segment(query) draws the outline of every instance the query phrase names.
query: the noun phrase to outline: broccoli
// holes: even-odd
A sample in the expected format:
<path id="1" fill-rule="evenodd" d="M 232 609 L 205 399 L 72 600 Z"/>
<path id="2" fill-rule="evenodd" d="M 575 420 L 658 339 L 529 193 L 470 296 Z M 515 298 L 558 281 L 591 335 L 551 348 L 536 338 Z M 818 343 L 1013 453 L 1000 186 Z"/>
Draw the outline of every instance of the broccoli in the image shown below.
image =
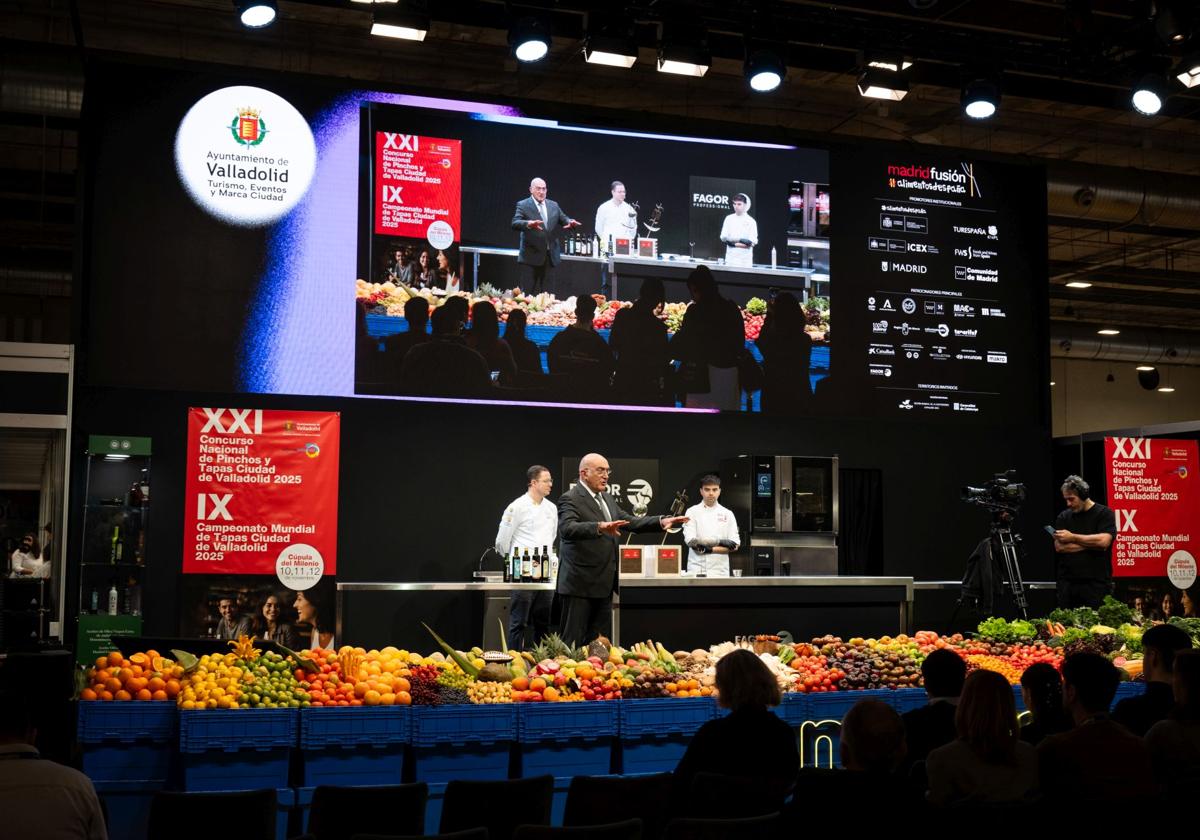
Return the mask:
<path id="1" fill-rule="evenodd" d="M 1130 624 L 1134 622 L 1134 615 L 1132 610 L 1125 604 L 1111 596 L 1107 595 L 1098 611 L 1099 623 L 1112 627 L 1117 627 L 1123 624 Z"/>

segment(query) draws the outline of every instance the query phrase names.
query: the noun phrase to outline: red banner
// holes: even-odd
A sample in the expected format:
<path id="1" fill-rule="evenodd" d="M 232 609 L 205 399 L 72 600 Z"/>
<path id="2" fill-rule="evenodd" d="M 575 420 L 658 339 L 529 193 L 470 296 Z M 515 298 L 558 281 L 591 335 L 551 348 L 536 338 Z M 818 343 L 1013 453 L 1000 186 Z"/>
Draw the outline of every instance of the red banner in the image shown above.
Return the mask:
<path id="1" fill-rule="evenodd" d="M 336 573 L 340 415 L 328 412 L 210 408 L 191 408 L 189 414 L 183 558 L 183 573 L 276 575 L 290 589 L 307 590 L 323 576 Z"/>
<path id="2" fill-rule="evenodd" d="M 1195 488 L 1198 476 L 1197 441 L 1141 438 L 1105 438 L 1105 455 L 1109 505 L 1114 511 L 1118 531 L 1112 554 L 1114 577 L 1164 577 L 1171 570 L 1172 579 L 1186 573 L 1189 563 L 1194 579 L 1193 533 L 1200 510 L 1200 497 Z"/>
<path id="3" fill-rule="evenodd" d="M 375 233 L 416 238 L 428 241 L 436 248 L 444 250 L 460 238 L 461 200 L 461 141 L 379 131 L 375 139 Z"/>

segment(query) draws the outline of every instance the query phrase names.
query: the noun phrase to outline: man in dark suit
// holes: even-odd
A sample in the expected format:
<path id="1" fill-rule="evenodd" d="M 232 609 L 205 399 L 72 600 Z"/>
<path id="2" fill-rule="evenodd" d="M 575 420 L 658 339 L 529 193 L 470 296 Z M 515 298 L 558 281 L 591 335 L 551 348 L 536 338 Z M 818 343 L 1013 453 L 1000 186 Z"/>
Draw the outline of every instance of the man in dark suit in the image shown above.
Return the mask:
<path id="1" fill-rule="evenodd" d="M 928 701 L 926 705 L 902 715 L 907 747 L 904 767 L 906 771 L 918 762 L 924 762 L 932 750 L 945 745 L 957 738 L 956 719 L 957 705 L 966 679 L 966 663 L 958 654 L 948 648 L 931 652 L 922 663 L 921 670 Z"/>
<path id="2" fill-rule="evenodd" d="M 611 628 L 612 594 L 618 587 L 618 547 L 620 531 L 643 532 L 673 528 L 687 521 L 687 517 L 630 517 L 608 491 L 609 464 L 603 456 L 593 453 L 585 456 L 580 462 L 578 483 L 561 497 L 558 505 L 560 549 L 560 562 L 556 590 L 562 602 L 561 636 L 569 645 L 576 646 L 609 633 Z"/>
<path id="3" fill-rule="evenodd" d="M 561 259 L 558 230 L 579 227 L 581 223 L 565 213 L 555 201 L 547 199 L 547 184 L 542 178 L 534 178 L 530 184 L 530 197 L 517 202 L 511 228 L 520 232 L 518 263 L 528 267 L 529 279 L 527 291 L 535 294 L 543 290 L 547 271 L 558 265 Z"/>

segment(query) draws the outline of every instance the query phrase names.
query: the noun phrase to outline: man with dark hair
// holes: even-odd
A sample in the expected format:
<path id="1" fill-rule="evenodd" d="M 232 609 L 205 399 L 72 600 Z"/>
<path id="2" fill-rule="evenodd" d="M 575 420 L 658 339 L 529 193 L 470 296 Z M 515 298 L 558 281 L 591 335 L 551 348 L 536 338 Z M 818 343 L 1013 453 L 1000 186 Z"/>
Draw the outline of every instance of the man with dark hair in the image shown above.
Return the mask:
<path id="1" fill-rule="evenodd" d="M 56 840 L 106 840 L 107 834 L 101 807 L 91 781 L 78 771 L 41 758 L 35 745 L 36 732 L 28 699 L 12 688 L 0 689 L 0 818 L 5 838 L 46 838 Z"/>
<path id="2" fill-rule="evenodd" d="M 940 649 L 931 652 L 922 663 L 921 670 L 927 699 L 926 706 L 906 712 L 902 717 L 907 739 L 907 760 L 909 764 L 925 760 L 932 750 L 950 743 L 957 737 L 955 718 L 966 675 L 966 665 L 961 656 L 949 649 Z"/>
<path id="3" fill-rule="evenodd" d="M 626 188 L 622 181 L 615 180 L 610 185 L 611 199 L 604 202 L 598 207 L 595 222 L 595 230 L 600 242 L 601 250 L 606 254 L 611 254 L 616 240 L 620 238 L 628 239 L 636 248 L 637 230 L 637 210 L 625 202 Z M 601 265 L 601 294 L 608 296 L 609 286 L 607 260 Z"/>
<path id="4" fill-rule="evenodd" d="M 1111 547 L 1116 535 L 1115 515 L 1111 509 L 1090 499 L 1090 486 L 1080 476 L 1070 475 L 1064 481 L 1060 491 L 1068 509 L 1060 513 L 1055 524 L 1054 547 L 1058 555 L 1057 601 L 1061 608 L 1100 607 L 1105 596 L 1111 592 L 1112 571 L 1111 566 Z"/>
<path id="5" fill-rule="evenodd" d="M 407 327 L 406 331 L 390 336 L 384 341 L 385 351 L 385 364 L 390 382 L 398 381 L 401 367 L 405 356 L 412 347 L 430 341 L 430 336 L 425 332 L 429 319 L 429 302 L 422 297 L 416 295 L 404 303 L 404 315 Z"/>
<path id="6" fill-rule="evenodd" d="M 409 394 L 450 397 L 484 397 L 491 389 L 489 369 L 482 355 L 466 345 L 460 333 L 462 324 L 458 310 L 448 300 L 431 315 L 432 339 L 411 348 L 401 363 L 399 380 L 401 392 Z"/>
<path id="7" fill-rule="evenodd" d="M 719 477 L 710 473 L 701 479 L 700 486 L 702 501 L 688 509 L 685 513 L 689 520 L 683 529 L 684 541 L 689 550 L 686 574 L 692 576 L 728 578 L 730 574 L 729 555 L 740 547 L 740 539 L 735 518 L 731 511 L 719 504 L 721 489 Z"/>
<path id="8" fill-rule="evenodd" d="M 240 616 L 236 594 L 223 594 L 218 601 L 218 610 L 221 617 L 218 622 L 215 634 L 217 639 L 228 640 L 236 640 L 243 635 L 249 636 L 253 635 L 253 622 L 249 616 Z"/>
<path id="9" fill-rule="evenodd" d="M 590 295 L 580 295 L 575 302 L 575 323 L 560 331 L 551 341 L 547 349 L 547 362 L 551 374 L 569 374 L 579 379 L 583 388 L 593 393 L 607 388 L 614 366 L 612 351 L 604 340 L 594 329 L 596 302 Z"/>
<path id="10" fill-rule="evenodd" d="M 1085 652 L 1067 656 L 1062 665 L 1064 708 L 1073 719 L 1073 730 L 1045 738 L 1038 746 L 1040 777 L 1051 786 L 1058 801 L 1130 802 L 1155 795 L 1156 791 L 1149 753 L 1143 741 L 1109 717 L 1108 711 L 1117 689 L 1120 674 L 1104 656 Z"/>
<path id="11" fill-rule="evenodd" d="M 1135 735 L 1143 737 L 1156 722 L 1167 718 L 1175 703 L 1172 685 L 1175 654 L 1191 648 L 1191 640 L 1188 634 L 1180 628 L 1169 624 L 1160 624 L 1147 629 L 1142 637 L 1143 655 L 1143 669 L 1146 685 L 1144 695 L 1123 699 L 1114 707 L 1112 719 L 1125 726 Z"/>
<path id="12" fill-rule="evenodd" d="M 657 315 L 665 301 L 665 289 L 659 278 L 648 278 L 643 281 L 639 296 L 632 306 L 619 309 L 613 320 L 609 343 L 616 358 L 616 369 L 614 379 L 614 397 L 617 401 L 641 404 L 663 404 L 670 359 L 667 325 Z"/>
<path id="13" fill-rule="evenodd" d="M 688 274 L 687 283 L 693 302 L 688 308 L 678 331 L 669 345 L 672 357 L 682 362 L 681 387 L 688 395 L 687 406 L 737 410 L 740 406 L 740 392 L 738 380 L 738 360 L 745 349 L 744 322 L 738 306 L 720 294 L 715 277 L 707 266 L 699 266 Z"/>
<path id="14" fill-rule="evenodd" d="M 513 501 L 505 510 L 495 539 L 495 551 L 507 559 L 512 551 L 539 553 L 545 548 L 554 553 L 557 530 L 557 507 L 547 499 L 554 485 L 550 471 L 542 465 L 533 465 L 526 470 L 527 492 Z M 507 639 L 508 647 L 515 650 L 526 650 L 545 636 L 550 622 L 553 591 L 540 591 L 516 590 L 510 596 Z"/>
<path id="15" fill-rule="evenodd" d="M 847 770 L 883 774 L 894 773 L 902 762 L 907 751 L 905 727 L 900 717 L 889 705 L 877 700 L 861 700 L 854 705 L 844 717 L 840 732 L 840 750 L 842 766 Z"/>

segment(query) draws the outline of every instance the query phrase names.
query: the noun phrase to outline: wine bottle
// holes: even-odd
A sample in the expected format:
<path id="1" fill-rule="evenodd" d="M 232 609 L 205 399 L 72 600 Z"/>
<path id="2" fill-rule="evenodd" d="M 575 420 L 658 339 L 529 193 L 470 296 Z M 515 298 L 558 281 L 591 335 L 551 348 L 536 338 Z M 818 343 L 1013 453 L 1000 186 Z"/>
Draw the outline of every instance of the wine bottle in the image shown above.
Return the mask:
<path id="1" fill-rule="evenodd" d="M 503 581 L 506 583 L 511 583 L 511 555 L 504 556 L 503 575 Z"/>
<path id="2" fill-rule="evenodd" d="M 90 600 L 90 610 L 91 614 L 99 614 L 99 595 L 97 587 L 92 589 Z"/>
<path id="3" fill-rule="evenodd" d="M 110 564 L 115 564 L 120 561 L 120 557 L 122 550 L 119 526 L 114 526 L 111 540 L 110 551 Z"/>
<path id="4" fill-rule="evenodd" d="M 531 569 L 530 578 L 531 582 L 540 582 L 541 578 L 541 558 L 535 549 L 531 562 Z"/>
<path id="5" fill-rule="evenodd" d="M 521 561 L 519 548 L 513 547 L 511 555 L 511 563 L 510 582 L 515 583 L 519 583 L 521 579 Z"/>
<path id="6" fill-rule="evenodd" d="M 547 583 L 550 579 L 550 558 L 547 546 L 542 546 L 542 559 L 540 580 Z"/>
<path id="7" fill-rule="evenodd" d="M 522 558 L 521 573 L 521 582 L 526 583 L 531 582 L 532 574 L 532 561 L 527 548 L 524 551 Z"/>

